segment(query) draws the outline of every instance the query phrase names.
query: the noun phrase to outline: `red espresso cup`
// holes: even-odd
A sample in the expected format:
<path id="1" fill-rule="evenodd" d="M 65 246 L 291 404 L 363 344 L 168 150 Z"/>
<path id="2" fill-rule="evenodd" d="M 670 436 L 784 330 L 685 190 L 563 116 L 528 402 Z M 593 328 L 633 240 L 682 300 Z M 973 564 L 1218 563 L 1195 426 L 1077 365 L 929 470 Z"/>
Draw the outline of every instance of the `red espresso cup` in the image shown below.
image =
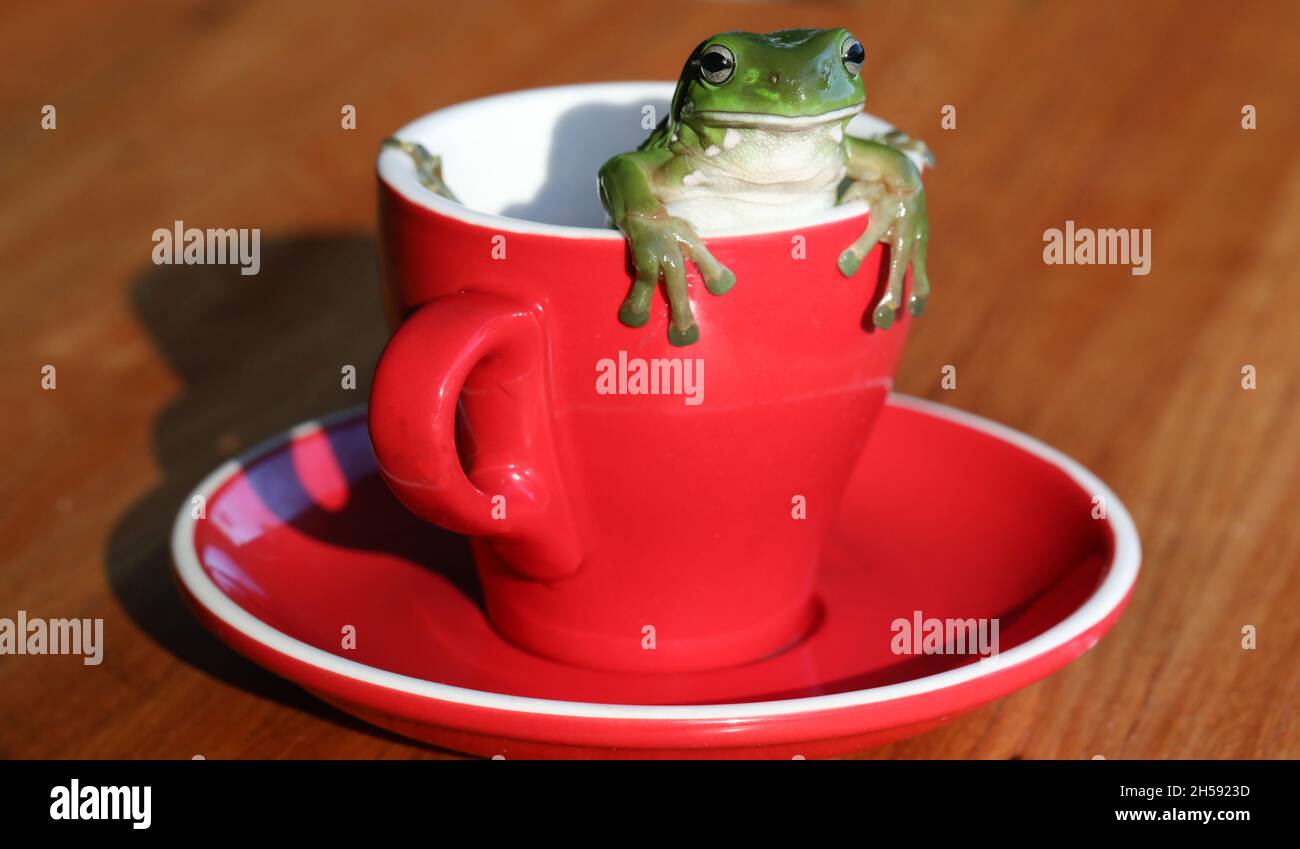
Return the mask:
<path id="1" fill-rule="evenodd" d="M 427 521 L 471 537 L 488 616 L 500 633 L 522 648 L 571 664 L 639 673 L 693 671 L 753 661 L 794 644 L 818 624 L 815 571 L 849 474 L 886 399 L 911 320 L 904 314 L 884 333 L 871 328 L 871 310 L 881 285 L 879 246 L 852 279 L 841 276 L 835 258 L 866 226 L 866 207 L 851 203 L 776 231 L 703 234 L 715 256 L 736 274 L 736 286 L 723 296 L 709 295 L 692 266 L 689 287 L 701 338 L 691 346 L 669 345 L 667 304 L 658 293 L 647 326 L 630 329 L 616 318 L 633 276 L 622 234 L 606 227 L 595 187 L 596 170 L 610 155 L 634 148 L 670 102 L 671 83 L 613 83 L 532 90 L 484 98 L 431 113 L 395 134 L 442 156 L 446 182 L 463 203 L 452 202 L 421 186 L 409 156 L 386 149 L 378 159 L 383 284 L 396 330 L 376 369 L 369 409 L 370 434 L 381 472 L 400 502 Z M 885 126 L 862 115 L 849 131 L 866 135 Z"/>

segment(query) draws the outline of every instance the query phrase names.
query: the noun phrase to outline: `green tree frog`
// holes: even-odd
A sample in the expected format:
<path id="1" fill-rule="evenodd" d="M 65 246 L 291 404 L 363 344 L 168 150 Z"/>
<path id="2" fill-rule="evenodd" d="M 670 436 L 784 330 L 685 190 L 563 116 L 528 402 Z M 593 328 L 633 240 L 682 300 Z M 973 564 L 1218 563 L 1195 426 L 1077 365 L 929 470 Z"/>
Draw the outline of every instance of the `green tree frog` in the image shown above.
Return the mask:
<path id="1" fill-rule="evenodd" d="M 888 283 L 873 311 L 873 324 L 888 330 L 902 306 L 903 277 L 910 262 L 913 269 L 913 289 L 907 305 L 914 316 L 922 313 L 929 293 L 925 262 L 929 229 L 920 169 L 910 156 L 934 164 L 926 146 L 897 132 L 864 140 L 844 133 L 846 125 L 865 105 L 865 90 L 860 74 L 865 57 L 862 45 L 846 29 L 796 29 L 763 34 L 728 32 L 708 38 L 693 51 L 677 84 L 669 112 L 637 150 L 613 156 L 599 171 L 599 194 L 607 213 L 629 242 L 636 278 L 617 315 L 624 324 L 637 328 L 648 322 L 651 299 L 662 276 L 670 307 L 669 342 L 689 346 L 699 335 L 688 293 L 684 259 L 692 259 L 711 294 L 722 295 L 736 283 L 734 274 L 712 256 L 695 228 L 722 229 L 784 223 L 855 199 L 864 201 L 871 211 L 868 226 L 838 257 L 838 268 L 845 277 L 853 276 L 872 247 L 883 239 L 890 248 Z"/>

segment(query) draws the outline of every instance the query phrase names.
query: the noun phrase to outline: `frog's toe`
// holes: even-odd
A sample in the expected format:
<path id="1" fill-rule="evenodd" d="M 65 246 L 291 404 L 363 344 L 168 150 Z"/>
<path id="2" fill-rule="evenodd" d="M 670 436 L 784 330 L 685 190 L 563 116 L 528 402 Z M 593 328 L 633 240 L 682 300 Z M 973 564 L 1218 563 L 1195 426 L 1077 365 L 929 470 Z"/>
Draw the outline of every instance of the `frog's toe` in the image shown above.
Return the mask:
<path id="1" fill-rule="evenodd" d="M 668 332 L 669 343 L 676 346 L 686 346 L 695 343 L 699 338 L 699 329 L 697 324 L 693 323 L 684 330 L 678 328 L 676 325 L 670 324 Z"/>
<path id="2" fill-rule="evenodd" d="M 714 277 L 705 279 L 706 288 L 714 295 L 722 295 L 729 291 L 735 284 L 736 280 L 734 273 L 724 267 L 721 273 Z"/>
<path id="3" fill-rule="evenodd" d="M 876 307 L 873 314 L 873 322 L 876 327 L 881 330 L 888 330 L 892 324 L 895 318 L 895 312 L 890 304 L 886 303 Z"/>
<path id="4" fill-rule="evenodd" d="M 851 249 L 846 249 L 840 255 L 837 262 L 838 267 L 843 276 L 850 277 L 856 273 L 862 262 L 862 257 Z"/>
<path id="5" fill-rule="evenodd" d="M 909 311 L 912 316 L 917 317 L 921 316 L 924 312 L 928 300 L 927 296 L 912 294 L 909 298 Z"/>
<path id="6" fill-rule="evenodd" d="M 625 325 L 634 328 L 643 326 L 649 321 L 649 309 L 644 307 L 640 308 L 633 304 L 626 302 L 620 308 L 618 315 L 619 321 Z"/>

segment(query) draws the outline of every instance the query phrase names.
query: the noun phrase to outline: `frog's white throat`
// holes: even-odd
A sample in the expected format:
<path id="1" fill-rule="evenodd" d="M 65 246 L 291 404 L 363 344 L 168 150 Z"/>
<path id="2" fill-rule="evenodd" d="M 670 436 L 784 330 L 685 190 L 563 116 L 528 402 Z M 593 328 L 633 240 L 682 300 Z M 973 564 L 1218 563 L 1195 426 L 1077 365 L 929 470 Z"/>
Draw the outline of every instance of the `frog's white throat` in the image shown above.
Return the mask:
<path id="1" fill-rule="evenodd" d="M 691 119 L 724 130 L 720 139 L 699 149 L 693 145 L 684 149 L 677 165 L 682 169 L 679 179 L 661 186 L 659 196 L 670 214 L 688 220 L 697 230 L 715 232 L 774 226 L 820 214 L 836 205 L 838 184 L 844 177 L 843 127 L 859 107 L 853 107 L 800 118 L 785 118 L 749 113 L 695 113 Z M 729 124 L 713 120 L 717 115 L 725 115 Z"/>

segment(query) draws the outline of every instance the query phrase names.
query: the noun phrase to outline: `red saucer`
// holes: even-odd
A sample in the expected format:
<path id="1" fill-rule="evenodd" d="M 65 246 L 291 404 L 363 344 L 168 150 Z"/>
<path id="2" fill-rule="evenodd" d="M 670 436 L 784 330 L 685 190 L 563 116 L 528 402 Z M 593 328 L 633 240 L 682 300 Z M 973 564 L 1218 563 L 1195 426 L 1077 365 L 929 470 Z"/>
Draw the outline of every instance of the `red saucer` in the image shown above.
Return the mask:
<path id="1" fill-rule="evenodd" d="M 215 471 L 193 493 L 205 497 L 206 519 L 192 519 L 193 498 L 187 499 L 173 528 L 173 552 L 180 586 L 203 622 L 236 650 L 352 714 L 402 734 L 462 752 L 513 757 L 819 757 L 851 752 L 924 731 L 1048 675 L 1088 650 L 1118 618 L 1137 576 L 1140 544 L 1126 509 L 1104 484 L 1069 458 L 1018 432 L 937 404 L 893 396 L 857 469 L 823 564 L 820 582 L 821 619 L 802 642 L 768 659 L 720 671 L 674 675 L 631 675 L 570 667 L 526 653 L 498 637 L 484 617 L 466 539 L 427 526 L 399 506 L 375 471 L 362 410 L 302 426 Z M 912 620 L 916 610 L 926 619 L 998 619 L 1000 652 L 986 659 L 969 654 L 894 654 L 896 619 Z M 1108 518 L 1094 520 L 1094 495 L 1103 497 Z M 343 648 L 348 625 L 355 629 L 355 648 Z"/>

